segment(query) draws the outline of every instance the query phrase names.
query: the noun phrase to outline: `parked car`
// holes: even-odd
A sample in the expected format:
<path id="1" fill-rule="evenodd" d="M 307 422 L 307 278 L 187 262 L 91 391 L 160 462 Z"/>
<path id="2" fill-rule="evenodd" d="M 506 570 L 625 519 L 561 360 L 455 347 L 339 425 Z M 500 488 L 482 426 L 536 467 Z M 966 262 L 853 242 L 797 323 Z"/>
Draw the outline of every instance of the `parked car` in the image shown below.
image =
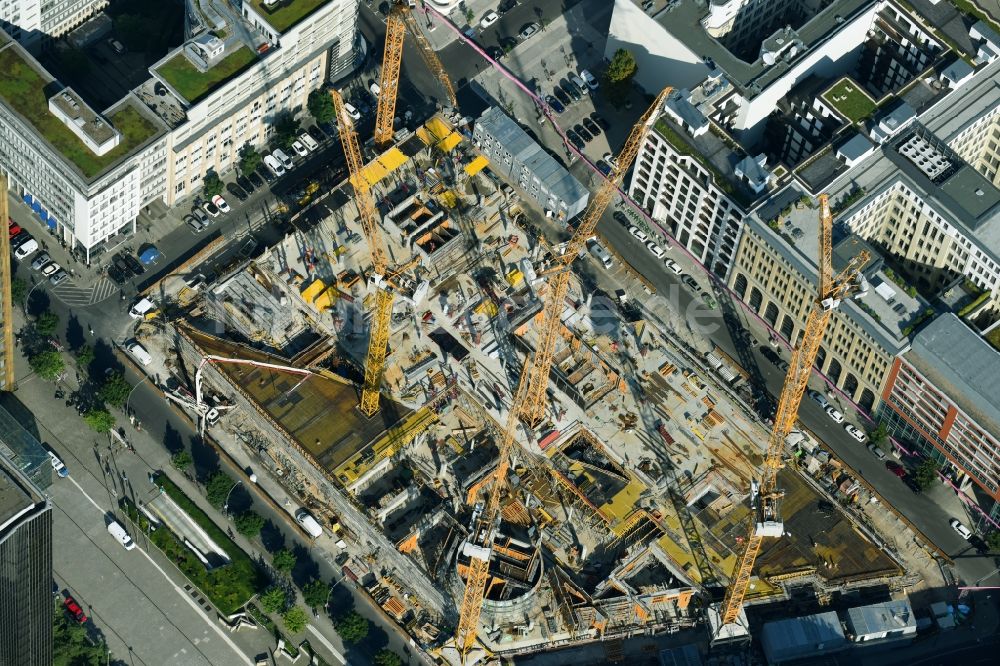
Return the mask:
<path id="1" fill-rule="evenodd" d="M 632 223 L 628 217 L 623 213 L 619 211 L 615 211 L 613 214 L 613 219 L 623 226 L 628 227 L 632 225 Z"/>
<path id="2" fill-rule="evenodd" d="M 227 191 L 234 196 L 241 202 L 245 201 L 248 197 L 248 193 L 241 186 L 236 183 L 229 183 L 226 187 Z"/>
<path id="3" fill-rule="evenodd" d="M 211 219 L 205 212 L 201 207 L 195 207 L 192 212 L 192 216 L 200 222 L 204 227 L 208 227 L 211 223 Z"/>
<path id="4" fill-rule="evenodd" d="M 566 135 L 569 140 L 579 151 L 583 151 L 585 149 L 586 145 L 582 139 L 574 130 L 570 129 L 571 130 L 567 130 Z"/>
<path id="5" fill-rule="evenodd" d="M 559 87 L 555 87 L 553 91 L 554 95 L 564 106 L 564 107 L 568 107 L 572 102 L 569 96 Z"/>
<path id="6" fill-rule="evenodd" d="M 306 131 L 310 137 L 314 139 L 317 143 L 321 143 L 325 141 L 327 137 L 322 131 L 321 129 L 315 126 L 310 126 Z"/>
<path id="7" fill-rule="evenodd" d="M 494 60 L 500 60 L 505 55 L 503 49 L 497 46 L 490 46 L 485 49 L 488 56 Z"/>
<path id="8" fill-rule="evenodd" d="M 630 226 L 629 230 L 628 228 L 629 233 L 639 240 L 644 243 L 648 240 L 648 236 L 642 230 L 635 226 Z"/>
<path id="9" fill-rule="evenodd" d="M 499 15 L 494 11 L 490 11 L 480 20 L 480 27 L 485 29 L 491 26 L 499 20 Z"/>
<path id="10" fill-rule="evenodd" d="M 583 119 L 582 123 L 593 136 L 598 136 L 603 132 L 599 126 L 595 121 L 588 117 Z"/>
<path id="11" fill-rule="evenodd" d="M 68 477 L 70 473 L 68 469 L 61 459 L 52 451 L 47 451 L 53 470 L 59 477 L 63 478 Z"/>
<path id="12" fill-rule="evenodd" d="M 13 238 L 22 232 L 24 230 L 20 226 L 15 223 L 11 221 L 8 228 L 9 238 Z"/>
<path id="13" fill-rule="evenodd" d="M 210 202 L 205 202 L 202 207 L 205 212 L 212 218 L 218 217 L 220 214 L 220 210 L 214 203 Z"/>
<path id="14" fill-rule="evenodd" d="M 867 436 L 864 431 L 850 423 L 846 423 L 844 426 L 845 431 L 853 438 L 858 442 L 863 443 L 867 440 Z"/>
<path id="15" fill-rule="evenodd" d="M 681 276 L 681 281 L 692 290 L 696 293 L 701 292 L 701 287 L 691 275 L 685 274 Z"/>
<path id="16" fill-rule="evenodd" d="M 212 203 L 223 213 L 227 213 L 231 212 L 231 208 L 225 200 L 221 195 L 215 195 L 212 199 Z"/>
<path id="17" fill-rule="evenodd" d="M 265 182 L 261 175 L 255 171 L 247 175 L 247 181 L 248 179 L 255 189 L 259 189 L 265 186 Z M 267 170 L 262 167 L 257 167 L 266 171 Z M 248 188 L 244 188 L 250 191 L 252 190 Z"/>
<path id="18" fill-rule="evenodd" d="M 275 156 L 271 155 L 267 155 L 263 158 L 263 162 L 274 177 L 280 177 L 285 174 L 285 169 Z M 266 171 L 265 173 L 265 179 L 267 176 Z"/>
<path id="19" fill-rule="evenodd" d="M 81 624 L 86 623 L 88 618 L 82 609 L 72 596 L 67 595 L 63 602 L 65 609 L 75 621 Z"/>
<path id="20" fill-rule="evenodd" d="M 370 79 L 369 82 L 368 88 L 372 95 L 373 95 L 377 98 L 381 93 L 381 89 L 379 84 L 375 79 Z"/>
<path id="21" fill-rule="evenodd" d="M 14 253 L 15 259 L 22 260 L 30 256 L 39 250 L 39 246 L 36 240 L 26 233 L 19 234 L 18 238 L 28 237 L 26 239 L 21 241 L 15 246 Z"/>
<path id="22" fill-rule="evenodd" d="M 872 454 L 880 460 L 886 460 L 886 454 L 878 447 L 874 444 L 870 444 L 866 447 Z"/>
<path id="23" fill-rule="evenodd" d="M 828 400 L 825 397 L 822 392 L 812 389 L 808 389 L 807 394 L 810 398 L 819 404 L 822 408 L 826 408 L 829 404 Z"/>
<path id="24" fill-rule="evenodd" d="M 901 479 L 906 477 L 907 473 L 905 468 L 897 462 L 889 460 L 885 462 L 886 469 Z"/>
<path id="25" fill-rule="evenodd" d="M 618 163 L 615 157 L 612 153 L 605 153 L 602 157 L 611 167 L 617 171 L 619 168 Z"/>
<path id="26" fill-rule="evenodd" d="M 612 171 L 610 165 L 606 163 L 603 159 L 599 159 L 595 164 L 599 172 L 606 176 L 611 175 Z"/>
<path id="27" fill-rule="evenodd" d="M 836 423 L 840 424 L 844 422 L 844 415 L 831 405 L 828 405 L 824 410 L 827 414 L 831 420 L 832 420 Z"/>
<path id="28" fill-rule="evenodd" d="M 348 102 L 344 102 L 344 109 L 353 120 L 357 121 L 361 119 L 361 114 L 354 105 Z"/>
<path id="29" fill-rule="evenodd" d="M 535 34 L 540 30 L 540 26 L 536 23 L 532 22 L 523 26 L 519 34 L 522 40 L 527 40 Z"/>
<path id="30" fill-rule="evenodd" d="M 551 95 L 547 95 L 545 98 L 546 103 L 558 114 L 564 113 L 565 109 L 564 105 L 557 99 Z"/>
<path id="31" fill-rule="evenodd" d="M 590 118 L 594 120 L 602 129 L 606 131 L 610 129 L 610 123 L 604 118 L 595 112 L 590 114 Z"/>
<path id="32" fill-rule="evenodd" d="M 706 306 L 711 309 L 717 308 L 717 303 L 715 299 L 711 294 L 706 291 L 700 294 L 701 299 Z"/>
<path id="33" fill-rule="evenodd" d="M 142 263 L 134 256 L 125 253 L 124 260 L 130 271 L 136 275 L 142 275 L 146 270 Z"/>
<path id="34" fill-rule="evenodd" d="M 560 83 L 560 88 L 562 88 L 570 98 L 572 98 L 574 102 L 582 100 L 582 95 L 575 85 L 573 85 L 570 81 L 563 79 Z"/>
<path id="35" fill-rule="evenodd" d="M 290 170 L 294 165 L 293 160 L 279 148 L 272 151 L 272 155 L 281 163 L 285 170 Z"/>
<path id="36" fill-rule="evenodd" d="M 508 12 L 518 5 L 518 0 L 502 0 L 498 6 L 497 10 L 500 14 L 504 14 Z"/>
<path id="37" fill-rule="evenodd" d="M 57 286 L 70 277 L 64 270 L 60 270 L 60 271 L 54 274 L 49 277 L 49 281 L 52 286 Z"/>
<path id="38" fill-rule="evenodd" d="M 661 259 L 665 256 L 666 252 L 663 248 L 654 242 L 655 241 L 650 240 L 646 244 L 647 249 L 655 256 L 660 259 Z"/>
<path id="39" fill-rule="evenodd" d="M 52 262 L 43 266 L 41 270 L 42 274 L 47 277 L 52 275 L 62 269 L 58 263 Z"/>
<path id="40" fill-rule="evenodd" d="M 301 141 L 295 140 L 292 144 L 292 148 L 298 156 L 302 157 L 306 157 L 309 152 Z"/>
<path id="41" fill-rule="evenodd" d="M 577 123 L 573 128 L 576 133 L 586 142 L 590 142 L 593 138 L 593 136 L 581 123 Z"/>
<path id="42" fill-rule="evenodd" d="M 597 80 L 588 70 L 584 69 L 579 72 L 579 76 L 591 90 L 598 90 L 599 84 Z"/>
<path id="43" fill-rule="evenodd" d="M 971 539 L 973 532 L 957 519 L 953 518 L 949 520 L 950 526 L 961 536 L 965 539 Z"/>
<path id="44" fill-rule="evenodd" d="M 197 234 L 202 232 L 208 225 L 201 222 L 200 220 L 193 216 L 185 216 L 185 222 L 193 232 Z"/>
<path id="45" fill-rule="evenodd" d="M 664 259 L 664 264 L 666 268 L 678 275 L 681 275 L 683 271 L 682 270 L 681 266 L 671 259 Z"/>
<path id="46" fill-rule="evenodd" d="M 45 265 L 49 263 L 51 259 L 47 252 L 43 252 L 34 259 L 31 264 L 31 268 L 35 270 L 42 270 Z"/>

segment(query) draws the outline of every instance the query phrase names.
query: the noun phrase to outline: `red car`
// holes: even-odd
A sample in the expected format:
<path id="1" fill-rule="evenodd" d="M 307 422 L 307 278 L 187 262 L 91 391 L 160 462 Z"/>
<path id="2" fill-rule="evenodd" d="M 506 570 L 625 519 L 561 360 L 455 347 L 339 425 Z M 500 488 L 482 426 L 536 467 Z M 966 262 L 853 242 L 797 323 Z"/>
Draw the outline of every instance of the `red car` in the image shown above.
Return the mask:
<path id="1" fill-rule="evenodd" d="M 87 622 L 87 616 L 79 605 L 71 596 L 67 596 L 64 601 L 64 605 L 67 611 L 78 623 L 83 624 Z"/>
<path id="2" fill-rule="evenodd" d="M 887 469 L 895 475 L 900 478 L 905 478 L 907 474 L 906 469 L 898 463 L 891 461 L 887 461 L 885 464 Z"/>
<path id="3" fill-rule="evenodd" d="M 21 232 L 22 228 L 15 224 L 9 226 L 9 238 L 13 238 Z"/>

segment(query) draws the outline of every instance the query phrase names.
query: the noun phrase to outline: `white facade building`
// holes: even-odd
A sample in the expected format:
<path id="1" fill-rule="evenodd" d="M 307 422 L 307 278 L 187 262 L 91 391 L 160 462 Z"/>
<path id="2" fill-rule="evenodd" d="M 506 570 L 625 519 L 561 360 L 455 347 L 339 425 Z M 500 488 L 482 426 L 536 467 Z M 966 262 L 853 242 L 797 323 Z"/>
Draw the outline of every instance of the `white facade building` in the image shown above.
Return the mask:
<path id="1" fill-rule="evenodd" d="M 108 5 L 108 0 L 0 0 L 0 27 L 27 48 L 33 49 L 48 39 L 60 37 L 86 21 Z"/>

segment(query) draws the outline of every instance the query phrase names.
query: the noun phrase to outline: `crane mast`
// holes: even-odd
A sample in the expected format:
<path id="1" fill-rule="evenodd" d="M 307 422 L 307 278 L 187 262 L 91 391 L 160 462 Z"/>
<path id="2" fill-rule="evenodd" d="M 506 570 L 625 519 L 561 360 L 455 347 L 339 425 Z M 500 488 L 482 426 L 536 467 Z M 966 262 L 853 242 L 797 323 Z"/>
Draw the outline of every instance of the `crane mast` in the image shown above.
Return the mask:
<path id="1" fill-rule="evenodd" d="M 752 569 L 765 537 L 781 537 L 784 531 L 779 505 L 783 492 L 778 488 L 777 475 L 782 466 L 782 454 L 785 440 L 794 426 L 798 412 L 818 351 L 831 316 L 842 300 L 858 290 L 860 271 L 869 258 L 868 252 L 861 251 L 838 276 L 832 277 L 832 217 L 827 194 L 819 195 L 820 222 L 819 291 L 809 314 L 801 343 L 795 348 L 779 399 L 772 429 L 769 436 L 763 468 L 759 481 L 752 484 L 751 499 L 752 516 L 742 552 L 738 558 L 733 577 L 721 607 L 721 625 L 734 623 L 739 616 L 751 579 Z"/>
<path id="2" fill-rule="evenodd" d="M 370 336 L 364 371 L 364 380 L 360 405 L 361 411 L 369 418 L 379 411 L 379 389 L 389 338 L 393 301 L 386 250 L 379 226 L 377 209 L 369 184 L 363 174 L 362 157 L 353 123 L 346 111 L 342 97 L 337 90 L 330 91 L 335 108 L 339 132 L 349 170 L 365 238 L 369 247 L 373 266 L 373 275 L 370 281 L 376 288 Z"/>
<path id="3" fill-rule="evenodd" d="M 376 144 L 381 145 L 389 143 L 393 136 L 393 127 L 406 25 L 401 15 L 404 10 L 398 4 L 390 13 L 386 21 L 386 33 L 382 67 L 380 74 L 376 121 L 374 136 Z"/>
<path id="4" fill-rule="evenodd" d="M 511 402 L 510 409 L 500 442 L 498 464 L 486 503 L 474 513 L 471 533 L 463 548 L 463 554 L 470 557 L 456 637 L 456 644 L 463 662 L 474 645 L 489 575 L 489 565 L 494 535 L 500 519 L 500 506 L 520 418 L 533 427 L 545 414 L 545 394 L 557 336 L 561 311 L 571 276 L 570 265 L 593 232 L 614 196 L 625 173 L 636 156 L 640 144 L 672 88 L 668 87 L 659 94 L 653 103 L 632 129 L 618 157 L 618 170 L 603 182 L 592 198 L 564 253 L 556 259 L 556 265 L 545 272 L 554 273 L 544 301 L 542 327 L 535 353 L 527 360 Z"/>
<path id="5" fill-rule="evenodd" d="M 457 106 L 457 101 L 455 91 L 450 79 L 447 74 L 443 65 L 430 44 L 421 31 L 412 13 L 407 7 L 400 5 L 401 13 L 409 31 L 417 45 L 419 52 L 427 67 L 440 81 L 445 91 L 451 107 Z"/>

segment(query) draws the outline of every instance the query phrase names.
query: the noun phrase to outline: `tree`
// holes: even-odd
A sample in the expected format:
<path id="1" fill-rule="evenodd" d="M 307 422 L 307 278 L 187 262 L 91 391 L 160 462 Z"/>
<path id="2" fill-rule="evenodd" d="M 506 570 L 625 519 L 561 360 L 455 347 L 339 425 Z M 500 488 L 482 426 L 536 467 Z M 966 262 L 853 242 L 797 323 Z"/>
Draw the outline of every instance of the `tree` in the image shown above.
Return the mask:
<path id="1" fill-rule="evenodd" d="M 929 488 L 937 478 L 937 462 L 930 458 L 925 458 L 913 473 L 914 480 L 921 490 L 925 490 Z"/>
<path id="2" fill-rule="evenodd" d="M 227 497 L 234 486 L 234 483 L 231 477 L 221 471 L 216 471 L 208 480 L 206 484 L 206 497 L 210 504 L 217 509 L 221 509 L 226 502 Z"/>
<path id="3" fill-rule="evenodd" d="M 246 174 L 253 173 L 259 166 L 262 160 L 261 156 L 255 147 L 250 144 L 245 144 L 240 151 L 240 157 L 239 168 L 241 173 Z"/>
<path id="4" fill-rule="evenodd" d="M 1000 551 L 1000 530 L 994 530 L 987 535 L 985 540 L 988 547 L 991 551 L 995 552 Z"/>
<path id="5" fill-rule="evenodd" d="M 222 193 L 223 189 L 223 184 L 218 175 L 214 171 L 210 171 L 205 174 L 203 182 L 203 194 L 205 197 L 210 199 Z"/>
<path id="6" fill-rule="evenodd" d="M 58 327 L 59 321 L 58 315 L 49 311 L 45 311 L 38 316 L 35 322 L 35 330 L 41 335 L 46 336 L 50 336 L 54 335 Z"/>
<path id="7" fill-rule="evenodd" d="M 92 642 L 88 635 L 87 627 L 70 619 L 61 604 L 54 604 L 53 633 L 53 659 L 51 663 L 55 666 L 97 666 L 117 659 L 109 659 L 107 645 L 101 641 Z"/>
<path id="8" fill-rule="evenodd" d="M 374 657 L 374 662 L 375 666 L 402 666 L 403 662 L 401 658 L 394 652 L 387 648 L 383 648 L 376 653 Z"/>
<path id="9" fill-rule="evenodd" d="M 289 112 L 281 112 L 274 120 L 273 125 L 275 137 L 274 142 L 282 148 L 290 148 L 292 143 L 296 140 L 299 134 L 300 122 Z"/>
<path id="10" fill-rule="evenodd" d="M 253 538 L 259 535 L 264 525 L 264 518 L 254 511 L 244 511 L 235 517 L 234 522 L 237 532 L 248 538 Z"/>
<path id="11" fill-rule="evenodd" d="M 368 620 L 353 610 L 351 610 L 335 619 L 334 624 L 336 630 L 344 641 L 350 643 L 356 643 L 362 640 L 368 635 L 369 629 L 369 624 Z"/>
<path id="12" fill-rule="evenodd" d="M 319 124 L 330 123 L 335 120 L 335 108 L 330 94 L 322 90 L 315 90 L 310 93 L 307 103 L 307 107 L 309 112 Z"/>
<path id="13" fill-rule="evenodd" d="M 108 432 L 114 427 L 116 422 L 114 416 L 104 409 L 92 409 L 83 416 L 84 420 L 90 428 L 99 433 L 104 433 Z"/>
<path id="14" fill-rule="evenodd" d="M 76 357 L 78 366 L 83 369 L 88 368 L 95 358 L 95 353 L 93 349 L 90 345 L 83 345 L 77 353 Z"/>
<path id="15" fill-rule="evenodd" d="M 880 423 L 874 428 L 868 431 L 868 436 L 872 443 L 879 445 L 887 440 L 888 436 L 888 431 L 885 425 Z"/>
<path id="16" fill-rule="evenodd" d="M 302 587 L 303 598 L 307 606 L 314 608 L 325 605 L 330 593 L 331 588 L 330 584 L 323 581 L 314 579 Z"/>
<path id="17" fill-rule="evenodd" d="M 49 350 L 39 352 L 29 357 L 28 361 L 31 368 L 38 376 L 47 381 L 54 381 L 63 373 L 65 365 L 63 359 L 59 351 Z"/>
<path id="18" fill-rule="evenodd" d="M 28 291 L 28 286 L 26 282 L 18 277 L 11 280 L 11 297 L 13 302 L 19 304 L 23 304 Z"/>
<path id="19" fill-rule="evenodd" d="M 288 595 L 285 589 L 279 586 L 273 586 L 260 595 L 260 600 L 261 606 L 266 613 L 274 613 L 283 611 L 286 607 L 288 603 Z"/>
<path id="20" fill-rule="evenodd" d="M 286 628 L 290 633 L 295 634 L 302 632 L 308 624 L 308 617 L 305 611 L 300 606 L 293 606 L 285 611 L 282 617 Z"/>
<path id="21" fill-rule="evenodd" d="M 276 552 L 273 557 L 273 565 L 276 570 L 286 575 L 290 573 L 295 566 L 297 559 L 296 555 L 291 551 L 287 549 L 283 549 Z"/>
<path id="22" fill-rule="evenodd" d="M 132 387 L 125 378 L 124 374 L 120 372 L 115 372 L 108 375 L 105 380 L 98 393 L 98 397 L 103 401 L 115 407 L 120 408 L 124 406 L 132 389 Z"/>
<path id="23" fill-rule="evenodd" d="M 190 453 L 186 450 L 182 450 L 175 454 L 171 458 L 171 464 L 177 469 L 181 471 L 185 470 L 193 464 L 193 459 Z"/>
<path id="24" fill-rule="evenodd" d="M 631 51 L 624 49 L 618 49 L 612 58 L 607 70 L 604 74 L 614 92 L 621 94 L 625 92 L 639 68 Z"/>

